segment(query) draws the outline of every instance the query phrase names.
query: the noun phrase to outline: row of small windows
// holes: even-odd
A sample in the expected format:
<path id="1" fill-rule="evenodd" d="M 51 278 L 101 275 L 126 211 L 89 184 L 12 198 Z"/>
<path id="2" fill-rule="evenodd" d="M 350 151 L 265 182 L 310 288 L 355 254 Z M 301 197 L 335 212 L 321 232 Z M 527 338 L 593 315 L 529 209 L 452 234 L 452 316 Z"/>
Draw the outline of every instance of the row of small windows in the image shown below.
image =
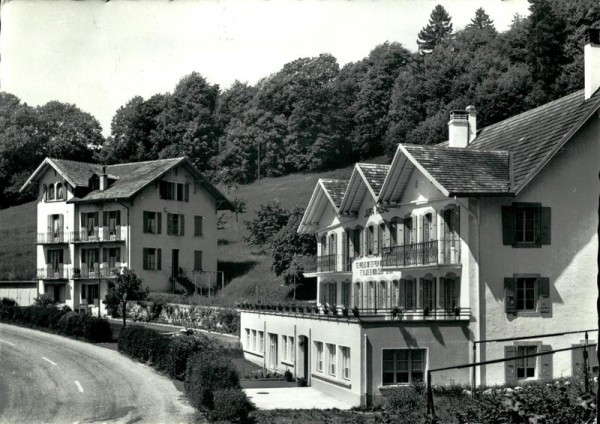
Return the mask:
<path id="1" fill-rule="evenodd" d="M 323 304 L 331 306 L 341 305 L 347 308 L 356 307 L 362 309 L 390 309 L 397 307 L 407 310 L 426 309 L 441 309 L 452 312 L 460 306 L 460 278 L 451 272 L 442 277 L 437 278 L 429 274 L 419 279 L 409 276 L 400 280 L 356 282 L 352 284 L 349 280 L 341 283 L 341 298 L 338 304 L 337 281 L 327 282 L 321 284 L 321 299 Z"/>
<path id="2" fill-rule="evenodd" d="M 43 184 L 43 201 L 60 200 L 66 200 L 66 192 L 65 194 L 66 189 L 64 183 L 59 182 L 51 184 Z"/>
<path id="3" fill-rule="evenodd" d="M 162 230 L 162 212 L 143 211 L 143 232 L 149 234 L 161 234 Z M 172 235 L 183 236 L 185 233 L 185 214 L 175 214 L 167 213 L 167 235 Z M 194 216 L 194 236 L 197 237 L 203 236 L 203 223 L 204 217 L 200 216 Z"/>
<path id="4" fill-rule="evenodd" d="M 408 215 L 404 218 L 394 217 L 389 223 L 384 221 L 377 225 L 372 224 L 363 229 L 361 225 L 345 230 L 345 242 L 343 247 L 346 257 L 354 257 L 378 255 L 386 248 L 393 248 L 398 246 L 415 244 L 419 241 L 425 243 L 438 239 L 436 225 L 436 214 L 428 213 L 421 216 Z M 460 209 L 457 205 L 442 210 L 443 228 L 441 235 L 443 240 L 458 240 L 460 236 Z M 320 239 L 320 256 L 337 254 L 337 243 L 336 234 L 332 232 L 329 236 L 323 235 Z"/>
<path id="5" fill-rule="evenodd" d="M 326 374 L 332 377 L 340 377 L 345 380 L 350 380 L 351 376 L 351 351 L 349 347 L 316 341 L 314 343 L 316 351 L 316 370 L 317 372 Z"/>
<path id="6" fill-rule="evenodd" d="M 162 270 L 162 248 L 143 248 L 143 270 L 157 271 Z M 193 271 L 203 271 L 203 252 L 199 250 L 193 250 L 194 262 Z"/>

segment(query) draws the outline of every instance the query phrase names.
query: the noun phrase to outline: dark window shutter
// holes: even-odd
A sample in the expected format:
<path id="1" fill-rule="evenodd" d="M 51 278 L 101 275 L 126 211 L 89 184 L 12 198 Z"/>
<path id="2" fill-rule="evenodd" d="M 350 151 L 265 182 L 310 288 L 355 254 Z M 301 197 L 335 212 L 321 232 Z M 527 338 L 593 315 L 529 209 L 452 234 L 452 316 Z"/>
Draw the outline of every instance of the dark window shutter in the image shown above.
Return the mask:
<path id="1" fill-rule="evenodd" d="M 441 292 L 439 298 L 439 303 L 441 303 L 441 305 L 437 305 L 445 309 L 450 309 L 450 304 L 449 306 L 450 301 L 447 297 L 447 293 L 446 284 L 451 282 L 451 280 L 446 281 L 445 277 L 439 277 L 439 285 Z"/>
<path id="2" fill-rule="evenodd" d="M 544 355 L 541 355 L 540 358 L 541 367 L 540 372 L 540 379 L 543 381 L 552 380 L 553 372 L 553 354 L 548 354 Z M 541 353 L 547 352 L 552 350 L 552 347 L 549 345 L 541 345 Z"/>
<path id="3" fill-rule="evenodd" d="M 144 233 L 148 233 L 148 213 L 147 211 L 143 211 L 143 231 Z"/>
<path id="4" fill-rule="evenodd" d="M 460 276 L 456 276 L 454 280 L 455 290 L 456 303 L 457 304 L 453 305 L 460 308 L 460 281 L 461 277 Z"/>
<path id="5" fill-rule="evenodd" d="M 97 213 L 94 213 L 94 228 L 97 228 L 99 225 L 99 212 L 95 212 Z"/>
<path id="6" fill-rule="evenodd" d="M 404 279 L 400 279 L 399 285 L 398 300 L 397 302 L 399 307 L 404 308 L 406 308 L 406 301 L 405 297 L 406 285 L 406 280 Z"/>
<path id="7" fill-rule="evenodd" d="M 81 227 L 83 228 L 87 228 L 87 215 L 86 213 L 82 213 L 81 216 Z M 49 216 L 50 220 L 49 228 L 51 228 L 51 216 Z"/>
<path id="8" fill-rule="evenodd" d="M 103 248 L 102 251 L 103 251 L 102 253 L 103 257 L 102 262 L 104 263 L 108 262 L 108 250 L 107 248 Z"/>
<path id="9" fill-rule="evenodd" d="M 115 261 L 119 263 L 121 262 L 121 250 L 118 246 L 115 250 Z"/>
<path id="10" fill-rule="evenodd" d="M 505 309 L 506 313 L 516 313 L 516 282 L 515 278 L 504 278 L 505 300 Z"/>
<path id="11" fill-rule="evenodd" d="M 185 183 L 184 188 L 184 198 L 185 202 L 189 202 L 189 183 Z"/>
<path id="12" fill-rule="evenodd" d="M 102 218 L 103 216 L 102 225 L 103 226 L 107 226 L 108 224 L 108 213 L 107 211 L 103 211 Z"/>
<path id="13" fill-rule="evenodd" d="M 202 269 L 202 251 L 194 251 L 194 270 L 199 271 L 203 270 Z"/>
<path id="14" fill-rule="evenodd" d="M 81 264 L 86 263 L 86 249 L 82 249 L 81 252 L 80 257 L 81 255 Z"/>
<path id="15" fill-rule="evenodd" d="M 550 313 L 550 285 L 549 278 L 543 277 L 545 278 L 540 278 L 539 294 L 540 296 L 540 310 L 542 314 L 546 313 Z"/>
<path id="16" fill-rule="evenodd" d="M 116 212 L 116 225 L 119 226 L 121 225 L 120 216 L 121 216 L 121 212 L 122 211 L 118 210 Z"/>
<path id="17" fill-rule="evenodd" d="M 424 293 L 424 278 L 420 278 L 419 281 L 419 303 L 417 307 L 420 308 L 424 308 L 425 306 L 424 301 L 423 303 Z"/>
<path id="18" fill-rule="evenodd" d="M 146 270 L 148 269 L 148 250 L 147 248 L 143 248 L 143 269 Z"/>
<path id="19" fill-rule="evenodd" d="M 551 207 L 542 207 L 540 213 L 540 245 L 551 245 Z"/>
<path id="20" fill-rule="evenodd" d="M 165 199 L 167 198 L 168 184 L 166 181 L 160 181 L 159 184 L 159 196 L 161 199 Z"/>
<path id="21" fill-rule="evenodd" d="M 502 206 L 502 225 L 503 245 L 514 245 L 516 242 L 516 208 L 509 206 Z"/>
<path id="22" fill-rule="evenodd" d="M 162 269 L 161 264 L 161 249 L 159 248 L 160 249 L 156 249 L 156 270 L 160 270 Z"/>
<path id="23" fill-rule="evenodd" d="M 511 384 L 516 383 L 517 379 L 516 374 L 516 360 L 510 360 L 505 362 L 505 384 Z M 516 346 L 504 346 L 504 354 L 505 358 L 514 358 L 516 355 Z"/>
<path id="24" fill-rule="evenodd" d="M 179 235 L 182 236 L 185 234 L 185 216 L 186 215 L 182 214 L 180 216 L 180 228 Z"/>
<path id="25" fill-rule="evenodd" d="M 156 230 L 157 234 L 161 234 L 162 224 L 162 214 L 161 212 L 157 212 L 156 215 Z"/>

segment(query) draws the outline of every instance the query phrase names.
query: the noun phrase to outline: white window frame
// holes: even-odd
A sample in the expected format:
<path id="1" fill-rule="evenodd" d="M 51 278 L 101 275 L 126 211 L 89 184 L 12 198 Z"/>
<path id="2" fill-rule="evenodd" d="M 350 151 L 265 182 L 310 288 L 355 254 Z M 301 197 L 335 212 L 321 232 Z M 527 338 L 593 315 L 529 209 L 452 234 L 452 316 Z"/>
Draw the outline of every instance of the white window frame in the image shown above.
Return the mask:
<path id="1" fill-rule="evenodd" d="M 341 375 L 342 379 L 347 380 L 351 380 L 351 352 L 350 347 L 344 346 L 340 346 L 341 356 Z"/>
<path id="2" fill-rule="evenodd" d="M 427 372 L 428 360 L 428 348 L 382 348 L 381 351 L 381 359 L 382 357 L 380 374 L 381 378 L 381 386 L 396 386 L 409 385 L 412 380 L 412 374 L 413 370 L 412 363 L 412 351 L 423 351 L 423 368 L 421 371 L 423 374 L 423 379 L 424 381 Z M 396 367 L 398 359 L 395 356 L 394 359 L 393 382 L 389 383 L 384 383 L 383 378 L 384 368 L 384 364 L 383 357 L 384 351 L 409 351 L 408 376 L 408 382 L 400 382 L 396 381 L 396 375 L 398 371 Z"/>
<path id="3" fill-rule="evenodd" d="M 317 372 L 323 373 L 323 342 L 315 341 L 315 349 L 316 353 L 315 358 L 316 362 L 315 366 Z"/>
<path id="4" fill-rule="evenodd" d="M 334 344 L 327 343 L 327 354 L 328 352 L 327 361 L 327 370 L 328 375 L 335 377 L 336 376 L 337 360 L 336 361 L 337 355 L 337 346 Z"/>

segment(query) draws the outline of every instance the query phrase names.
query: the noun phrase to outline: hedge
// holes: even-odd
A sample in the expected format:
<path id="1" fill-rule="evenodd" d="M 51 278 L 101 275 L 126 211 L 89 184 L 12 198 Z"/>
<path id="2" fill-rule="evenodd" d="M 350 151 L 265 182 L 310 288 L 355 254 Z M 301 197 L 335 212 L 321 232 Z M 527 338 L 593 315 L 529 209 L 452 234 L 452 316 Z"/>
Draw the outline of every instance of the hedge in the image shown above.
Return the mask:
<path id="1" fill-rule="evenodd" d="M 81 338 L 87 341 L 95 343 L 112 341 L 112 330 L 107 320 L 87 315 L 79 314 L 72 312 L 68 308 L 60 309 L 52 307 L 32 306 L 21 307 L 19 306 L 13 306 L 3 301 L 0 305 L 0 321 L 20 325 L 37 328 L 42 330 L 46 329 L 57 332 L 63 335 L 77 338 Z"/>
<path id="2" fill-rule="evenodd" d="M 214 408 L 214 391 L 221 389 L 240 389 L 239 375 L 236 368 L 232 361 L 228 357 L 224 356 L 217 351 L 209 350 L 210 351 L 200 352 L 193 355 L 189 358 L 187 366 L 184 388 L 187 396 L 193 406 L 202 411 L 207 412 Z"/>
<path id="3" fill-rule="evenodd" d="M 211 421 L 222 421 L 227 422 L 240 421 L 244 422 L 247 420 L 250 409 L 250 404 L 246 395 L 243 390 L 237 388 L 235 389 L 218 389 L 213 392 L 213 408 L 208 414 Z"/>

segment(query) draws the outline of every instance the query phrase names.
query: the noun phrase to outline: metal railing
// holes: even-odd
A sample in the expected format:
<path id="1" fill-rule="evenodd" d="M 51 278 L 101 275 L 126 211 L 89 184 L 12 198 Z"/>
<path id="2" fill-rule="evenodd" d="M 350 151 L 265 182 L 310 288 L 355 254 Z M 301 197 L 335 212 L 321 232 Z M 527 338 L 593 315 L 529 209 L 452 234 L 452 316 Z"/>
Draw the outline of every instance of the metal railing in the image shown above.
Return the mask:
<path id="1" fill-rule="evenodd" d="M 67 269 L 65 269 L 63 264 L 60 264 L 58 268 L 51 266 L 46 267 L 37 269 L 37 279 L 64 279 L 68 278 L 68 274 Z"/>
<path id="2" fill-rule="evenodd" d="M 70 233 L 70 238 L 72 242 L 98 242 L 121 241 L 125 240 L 126 236 L 126 228 L 119 226 L 113 229 L 103 226 L 105 227 L 96 227 L 92 230 L 75 231 Z"/>
<path id="3" fill-rule="evenodd" d="M 434 240 L 432 241 L 382 248 L 382 267 L 398 267 L 428 265 L 445 264 L 460 264 L 460 240 Z"/>
<path id="4" fill-rule="evenodd" d="M 44 244 L 65 243 L 69 243 L 69 234 L 65 232 L 61 228 L 57 231 L 52 231 L 37 233 L 37 244 Z"/>
<path id="5" fill-rule="evenodd" d="M 305 273 L 315 273 L 340 272 L 351 271 L 353 258 L 348 258 L 340 254 L 333 254 L 331 255 L 324 255 L 313 257 L 305 257 L 303 260 L 303 269 Z"/>
<path id="6" fill-rule="evenodd" d="M 97 264 L 92 267 L 76 267 L 72 269 L 70 274 L 72 279 L 83 279 L 106 278 L 115 278 L 121 271 L 121 267 L 118 266 L 114 267 L 100 266 Z"/>

